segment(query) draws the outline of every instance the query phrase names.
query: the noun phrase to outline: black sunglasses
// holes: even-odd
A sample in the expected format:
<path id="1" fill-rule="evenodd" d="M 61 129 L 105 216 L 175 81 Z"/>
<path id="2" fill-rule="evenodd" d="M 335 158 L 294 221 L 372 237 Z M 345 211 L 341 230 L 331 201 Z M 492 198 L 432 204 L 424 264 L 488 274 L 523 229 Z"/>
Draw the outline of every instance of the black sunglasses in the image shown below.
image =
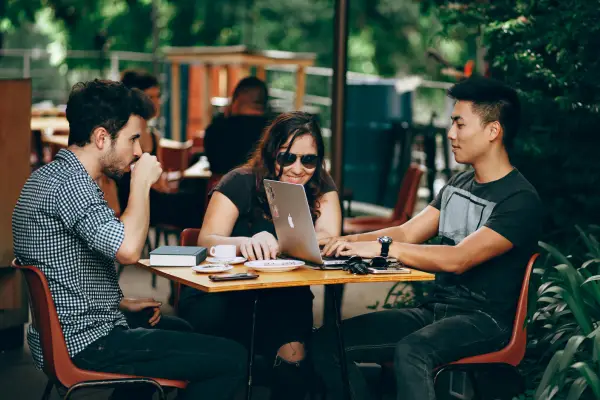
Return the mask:
<path id="1" fill-rule="evenodd" d="M 276 160 L 278 164 L 284 167 L 290 166 L 295 163 L 298 157 L 300 157 L 300 160 L 303 166 L 310 169 L 314 169 L 317 166 L 319 159 L 318 155 L 310 154 L 302 155 L 300 156 L 296 154 L 289 152 L 282 152 L 277 154 Z"/>

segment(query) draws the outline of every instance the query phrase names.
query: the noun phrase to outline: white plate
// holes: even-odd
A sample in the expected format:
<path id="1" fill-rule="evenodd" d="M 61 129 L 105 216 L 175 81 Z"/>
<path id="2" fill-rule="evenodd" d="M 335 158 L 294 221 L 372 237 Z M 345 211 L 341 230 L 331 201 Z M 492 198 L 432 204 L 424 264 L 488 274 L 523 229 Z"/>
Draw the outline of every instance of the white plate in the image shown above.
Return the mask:
<path id="1" fill-rule="evenodd" d="M 233 269 L 233 266 L 225 264 L 203 264 L 205 265 L 200 265 L 192 267 L 191 267 L 194 271 L 202 273 L 213 273 L 229 271 L 229 270 Z"/>
<path id="2" fill-rule="evenodd" d="M 207 257 L 206 260 L 207 261 L 211 263 L 215 263 L 234 264 L 239 264 L 248 260 L 244 257 L 239 256 L 239 257 L 222 258 L 216 257 Z"/>
<path id="3" fill-rule="evenodd" d="M 305 265 L 304 261 L 292 260 L 257 260 L 255 261 L 249 261 L 244 264 L 246 266 L 257 271 L 264 272 L 285 272 L 293 270 Z"/>

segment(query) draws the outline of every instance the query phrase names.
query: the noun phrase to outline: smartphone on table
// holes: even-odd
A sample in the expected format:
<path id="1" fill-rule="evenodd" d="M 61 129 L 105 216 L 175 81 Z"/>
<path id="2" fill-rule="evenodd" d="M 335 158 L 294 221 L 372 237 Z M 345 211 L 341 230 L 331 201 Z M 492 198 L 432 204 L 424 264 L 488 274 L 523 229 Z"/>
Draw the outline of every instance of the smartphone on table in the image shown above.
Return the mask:
<path id="1" fill-rule="evenodd" d="M 214 282 L 226 281 L 241 280 L 247 280 L 254 279 L 258 278 L 259 274 L 247 273 L 231 273 L 231 274 L 209 275 L 209 279 Z"/>

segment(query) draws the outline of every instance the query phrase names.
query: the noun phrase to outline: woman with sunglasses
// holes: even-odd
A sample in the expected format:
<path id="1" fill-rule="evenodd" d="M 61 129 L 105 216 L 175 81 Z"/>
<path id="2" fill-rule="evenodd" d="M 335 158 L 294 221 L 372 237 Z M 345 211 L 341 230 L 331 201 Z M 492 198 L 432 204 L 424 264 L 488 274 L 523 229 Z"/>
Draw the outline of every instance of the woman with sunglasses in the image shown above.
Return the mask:
<path id="1" fill-rule="evenodd" d="M 266 260 L 276 258 L 279 249 L 263 182 L 264 178 L 304 185 L 318 239 L 340 235 L 341 213 L 338 195 L 334 183 L 324 168 L 324 145 L 319 124 L 308 114 L 301 111 L 281 114 L 267 127 L 253 157 L 244 165 L 226 174 L 212 192 L 198 240 L 199 245 L 208 248 L 217 245 L 236 245 L 237 254 L 252 260 Z M 267 365 L 272 366 L 271 399 L 304 399 L 309 382 L 306 344 L 312 331 L 312 293 L 309 286 L 266 290 L 261 290 L 257 311 L 256 340 L 256 352 L 265 358 Z M 254 294 L 247 292 L 236 292 L 221 294 L 206 294 L 186 286 L 182 291 L 179 306 L 180 316 L 188 320 L 198 332 L 232 338 L 248 346 Z"/>

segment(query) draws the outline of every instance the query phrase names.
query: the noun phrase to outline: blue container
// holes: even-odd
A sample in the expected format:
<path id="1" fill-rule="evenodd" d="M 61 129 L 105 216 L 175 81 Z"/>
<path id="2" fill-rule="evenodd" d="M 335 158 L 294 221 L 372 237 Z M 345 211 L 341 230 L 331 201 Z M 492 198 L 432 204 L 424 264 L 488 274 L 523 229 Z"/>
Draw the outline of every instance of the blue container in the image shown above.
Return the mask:
<path id="1" fill-rule="evenodd" d="M 185 141 L 188 116 L 188 89 L 189 75 L 188 73 L 189 69 L 188 65 L 183 64 L 179 66 L 180 72 L 180 98 L 181 130 L 180 135 L 181 141 Z M 165 70 L 164 70 L 166 78 L 165 87 L 161 90 L 170 94 L 162 106 L 162 109 L 165 120 L 165 128 L 164 137 L 170 139 L 172 138 L 171 124 L 171 113 L 170 103 L 172 94 L 171 89 L 171 63 L 164 63 Z"/>
<path id="2" fill-rule="evenodd" d="M 346 120 L 344 142 L 344 187 L 352 189 L 355 201 L 371 203 L 377 203 L 379 190 L 384 184 L 386 196 L 382 205 L 389 207 L 394 206 L 402 177 L 389 176 L 384 183 L 384 168 L 387 156 L 394 153 L 389 151 L 390 130 L 392 121 L 404 121 L 412 124 L 412 91 L 398 93 L 396 89 L 397 80 L 387 79 L 380 79 L 373 81 L 349 81 L 347 88 L 347 99 Z"/>

